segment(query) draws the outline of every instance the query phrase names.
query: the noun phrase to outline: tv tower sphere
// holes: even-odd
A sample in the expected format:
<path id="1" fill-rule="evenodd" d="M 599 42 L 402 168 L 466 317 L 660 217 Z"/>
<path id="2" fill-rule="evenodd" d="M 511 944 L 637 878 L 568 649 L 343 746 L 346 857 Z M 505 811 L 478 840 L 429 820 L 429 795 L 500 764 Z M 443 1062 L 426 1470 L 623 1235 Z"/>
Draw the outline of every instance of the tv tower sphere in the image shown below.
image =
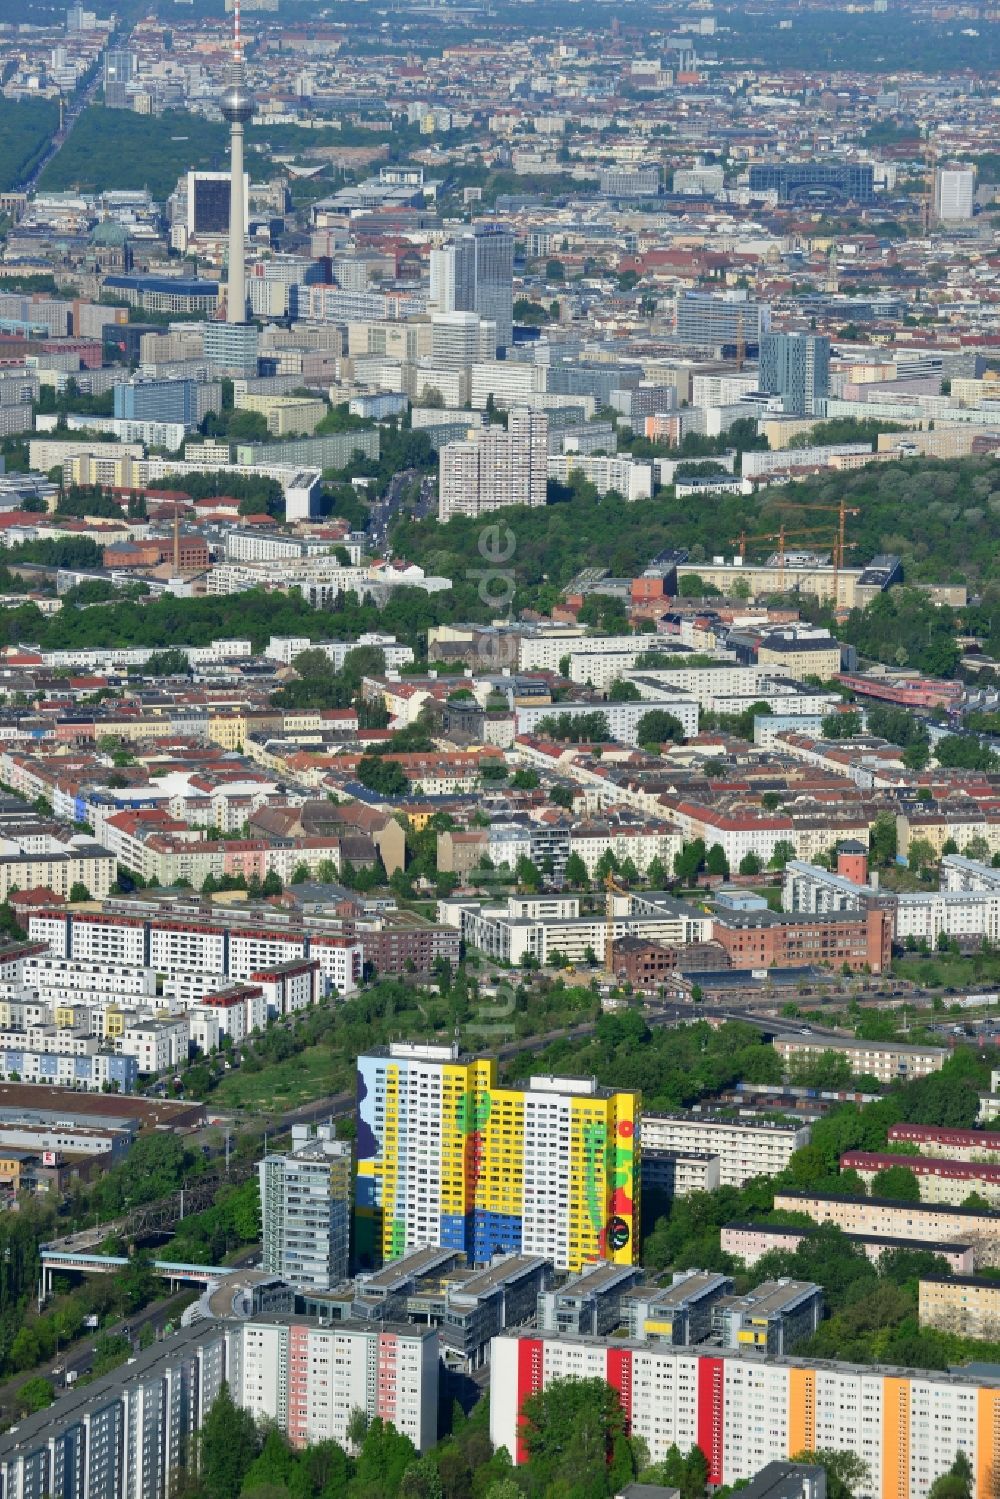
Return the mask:
<path id="1" fill-rule="evenodd" d="M 223 95 L 220 106 L 224 118 L 231 123 L 245 124 L 252 118 L 255 111 L 255 105 L 253 97 L 243 81 L 239 79 L 231 83 Z"/>

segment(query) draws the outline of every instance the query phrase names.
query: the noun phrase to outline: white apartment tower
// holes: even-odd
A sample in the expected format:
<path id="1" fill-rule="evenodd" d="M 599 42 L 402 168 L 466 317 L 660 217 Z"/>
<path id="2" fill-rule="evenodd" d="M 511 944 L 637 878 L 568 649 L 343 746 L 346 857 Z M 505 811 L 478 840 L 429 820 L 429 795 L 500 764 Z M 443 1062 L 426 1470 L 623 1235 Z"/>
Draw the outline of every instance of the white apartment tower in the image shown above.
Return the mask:
<path id="1" fill-rule="evenodd" d="M 349 1143 L 335 1139 L 332 1126 L 318 1125 L 314 1135 L 308 1125 L 293 1126 L 293 1150 L 287 1155 L 267 1155 L 259 1165 L 263 1234 L 262 1266 L 292 1285 L 324 1290 L 344 1280 L 348 1274 L 352 1193 L 352 1155 Z"/>
<path id="2" fill-rule="evenodd" d="M 439 520 L 445 522 L 454 515 L 474 515 L 515 505 L 539 507 L 545 505 L 548 459 L 548 420 L 546 415 L 527 408 L 516 408 L 510 411 L 507 428 L 493 426 L 470 434 L 465 441 L 446 445 L 441 449 L 439 465 Z"/>
<path id="3" fill-rule="evenodd" d="M 973 205 L 975 185 L 975 169 L 970 165 L 955 165 L 937 167 L 934 178 L 934 210 L 936 218 L 942 221 L 955 221 L 970 220 L 973 216 Z"/>

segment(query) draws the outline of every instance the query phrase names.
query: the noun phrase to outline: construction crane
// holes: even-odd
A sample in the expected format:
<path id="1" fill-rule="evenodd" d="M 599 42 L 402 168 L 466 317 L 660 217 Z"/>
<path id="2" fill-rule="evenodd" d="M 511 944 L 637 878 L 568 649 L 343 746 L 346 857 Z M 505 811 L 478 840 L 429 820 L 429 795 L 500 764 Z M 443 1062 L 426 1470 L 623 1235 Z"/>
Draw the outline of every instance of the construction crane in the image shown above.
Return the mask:
<path id="1" fill-rule="evenodd" d="M 783 522 L 777 533 L 768 533 L 755 539 L 762 541 L 774 541 L 778 543 L 777 554 L 779 573 L 779 592 L 784 593 L 785 589 L 786 545 L 787 540 L 811 540 L 828 539 L 828 533 L 825 528 L 795 529 L 790 531 Z"/>
<path id="2" fill-rule="evenodd" d="M 924 234 L 929 236 L 934 216 L 934 196 L 937 154 L 936 144 L 930 139 L 925 148 L 924 157 L 926 164 L 925 183 L 921 206 L 921 226 Z"/>
<path id="3" fill-rule="evenodd" d="M 605 877 L 606 901 L 604 969 L 608 979 L 613 982 L 615 978 L 613 963 L 613 951 L 615 918 L 614 901 L 615 895 L 628 895 L 627 889 L 618 882 L 613 873 L 609 872 Z"/>
<path id="4" fill-rule="evenodd" d="M 839 579 L 844 563 L 845 552 L 855 545 L 846 541 L 846 520 L 848 516 L 858 516 L 860 512 L 859 508 L 847 506 L 842 497 L 837 506 L 811 505 L 796 507 L 797 511 L 837 515 L 837 527 L 832 548 L 833 572 L 833 602 L 835 609 L 839 603 Z M 771 533 L 757 539 L 779 541 L 778 553 L 781 591 L 784 592 L 785 574 L 785 542 L 789 539 L 814 539 L 829 536 L 825 529 L 801 530 L 789 531 L 783 522 L 777 533 Z"/>

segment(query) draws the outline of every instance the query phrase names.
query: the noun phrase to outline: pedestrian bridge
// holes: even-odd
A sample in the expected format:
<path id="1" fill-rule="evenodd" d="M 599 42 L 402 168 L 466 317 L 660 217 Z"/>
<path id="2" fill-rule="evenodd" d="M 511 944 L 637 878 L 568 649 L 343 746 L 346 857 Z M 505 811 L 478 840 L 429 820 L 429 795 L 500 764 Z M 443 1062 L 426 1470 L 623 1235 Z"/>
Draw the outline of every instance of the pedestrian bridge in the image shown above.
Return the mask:
<path id="1" fill-rule="evenodd" d="M 43 1246 L 40 1251 L 43 1277 L 43 1296 L 47 1299 L 51 1293 L 53 1277 L 61 1272 L 84 1274 L 114 1274 L 131 1264 L 129 1257 L 83 1252 L 74 1252 Z M 154 1273 L 168 1279 L 172 1289 L 183 1283 L 206 1285 L 236 1272 L 237 1266 L 210 1266 L 163 1260 L 153 1260 L 150 1267 Z"/>

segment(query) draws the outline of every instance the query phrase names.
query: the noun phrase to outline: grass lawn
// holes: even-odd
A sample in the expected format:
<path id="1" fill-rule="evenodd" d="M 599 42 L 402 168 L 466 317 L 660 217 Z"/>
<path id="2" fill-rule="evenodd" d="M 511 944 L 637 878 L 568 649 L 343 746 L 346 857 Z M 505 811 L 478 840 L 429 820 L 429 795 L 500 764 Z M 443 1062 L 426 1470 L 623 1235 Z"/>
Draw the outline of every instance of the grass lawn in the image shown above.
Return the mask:
<path id="1" fill-rule="evenodd" d="M 212 1095 L 212 1103 L 261 1113 L 280 1112 L 350 1087 L 354 1069 L 329 1044 L 319 1044 L 281 1062 L 270 1064 L 258 1072 L 236 1070 L 226 1075 Z"/>
<path id="2" fill-rule="evenodd" d="M 893 961 L 893 974 L 925 987 L 962 989 L 971 986 L 1000 984 L 1000 953 L 961 955 L 935 952 L 929 955 L 907 953 Z"/>

